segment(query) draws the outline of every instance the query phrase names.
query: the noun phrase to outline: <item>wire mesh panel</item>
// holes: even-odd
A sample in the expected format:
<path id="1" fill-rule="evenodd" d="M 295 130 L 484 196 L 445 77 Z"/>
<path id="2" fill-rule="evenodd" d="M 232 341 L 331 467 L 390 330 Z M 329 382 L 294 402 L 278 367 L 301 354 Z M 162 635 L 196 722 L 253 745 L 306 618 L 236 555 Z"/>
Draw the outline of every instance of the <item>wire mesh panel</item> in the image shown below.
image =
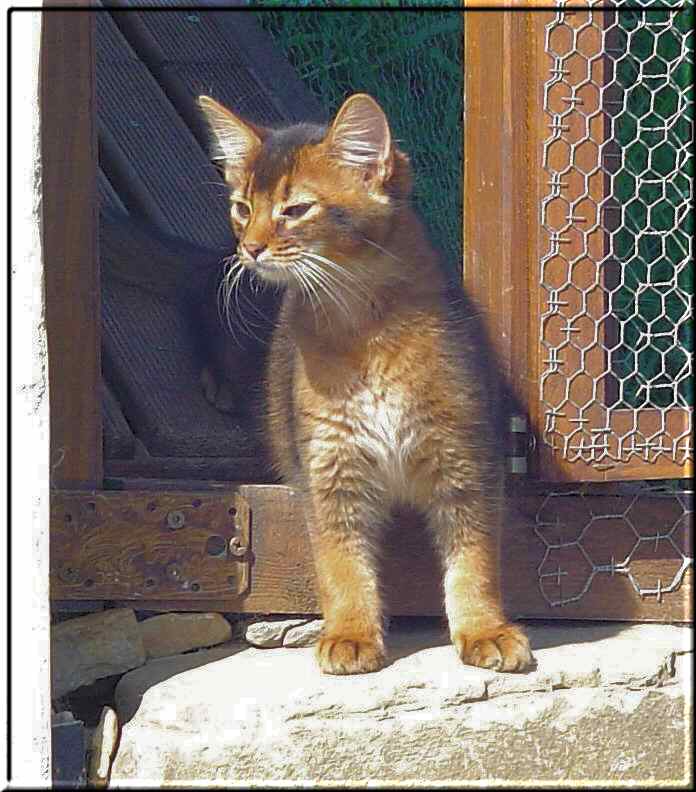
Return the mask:
<path id="1" fill-rule="evenodd" d="M 561 7 L 549 16 L 544 33 L 545 67 L 543 101 L 547 131 L 543 142 L 542 253 L 540 264 L 541 312 L 540 398 L 543 416 L 541 435 L 558 477 L 580 480 L 628 478 L 663 478 L 684 475 L 693 456 L 691 435 L 693 331 L 692 327 L 693 275 L 691 260 L 693 161 L 690 144 L 693 128 L 692 56 L 693 52 L 693 8 L 653 10 L 631 8 L 570 10 Z"/>
<path id="2" fill-rule="evenodd" d="M 555 490 L 545 494 L 536 513 L 534 532 L 541 545 L 542 554 L 538 567 L 538 586 L 545 601 L 552 608 L 573 606 L 585 599 L 613 599 L 615 604 L 623 598 L 623 617 L 632 615 L 626 609 L 631 602 L 649 597 L 659 603 L 682 586 L 686 573 L 693 567 L 691 528 L 693 516 L 693 489 L 676 482 L 668 485 L 643 483 L 625 486 L 624 491 L 602 492 L 597 485 L 584 485 L 578 489 Z M 678 608 L 669 614 L 675 619 L 688 619 L 688 600 L 669 601 Z"/>

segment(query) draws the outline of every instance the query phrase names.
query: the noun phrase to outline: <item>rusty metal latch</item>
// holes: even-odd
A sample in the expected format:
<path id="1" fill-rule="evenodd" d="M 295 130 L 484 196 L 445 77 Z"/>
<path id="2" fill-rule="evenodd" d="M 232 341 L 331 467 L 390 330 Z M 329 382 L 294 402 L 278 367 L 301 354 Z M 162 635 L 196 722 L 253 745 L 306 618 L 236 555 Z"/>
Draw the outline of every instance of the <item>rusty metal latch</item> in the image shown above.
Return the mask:
<path id="1" fill-rule="evenodd" d="M 248 502 L 236 492 L 208 491 L 56 491 L 51 491 L 51 596 L 55 599 L 167 599 L 235 599 L 249 591 L 251 562 L 250 511 Z"/>

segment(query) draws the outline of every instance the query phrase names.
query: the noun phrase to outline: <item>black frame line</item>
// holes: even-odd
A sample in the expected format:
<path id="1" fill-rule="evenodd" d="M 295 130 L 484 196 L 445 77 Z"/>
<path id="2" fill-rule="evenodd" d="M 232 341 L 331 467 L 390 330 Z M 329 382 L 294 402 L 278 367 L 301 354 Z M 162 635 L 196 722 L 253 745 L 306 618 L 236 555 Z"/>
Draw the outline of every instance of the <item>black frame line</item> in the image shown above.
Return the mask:
<path id="1" fill-rule="evenodd" d="M 564 8 L 550 2 L 546 5 L 531 7 L 492 5 L 469 7 L 451 5 L 409 6 L 311 6 L 248 4 L 229 4 L 213 0 L 207 4 L 191 4 L 176 6 L 132 7 L 128 8 L 107 6 L 91 7 L 73 5 L 57 6 L 10 6 L 7 10 L 7 124 L 7 192 L 6 196 L 7 266 L 6 282 L 7 294 L 7 452 L 6 463 L 7 531 L 6 545 L 7 559 L 6 591 L 7 613 L 7 719 L 6 724 L 7 746 L 7 783 L 12 780 L 12 662 L 10 649 L 12 630 L 12 473 L 11 469 L 12 447 L 12 361 L 11 357 L 12 325 L 11 271 L 12 235 L 11 225 L 12 211 L 11 193 L 12 187 L 12 136 L 11 132 L 12 100 L 12 17 L 13 13 L 32 12 L 50 13 L 55 12 L 123 13 L 162 12 L 172 13 L 190 11 L 218 12 L 223 11 L 239 12 L 290 11 L 306 13 L 403 12 L 427 13 L 432 12 L 472 13 L 485 12 L 503 12 L 530 13 L 547 11 L 580 10 L 628 12 L 657 12 L 689 10 L 692 6 L 688 2 L 647 8 L 642 5 L 596 5 L 591 8 Z"/>

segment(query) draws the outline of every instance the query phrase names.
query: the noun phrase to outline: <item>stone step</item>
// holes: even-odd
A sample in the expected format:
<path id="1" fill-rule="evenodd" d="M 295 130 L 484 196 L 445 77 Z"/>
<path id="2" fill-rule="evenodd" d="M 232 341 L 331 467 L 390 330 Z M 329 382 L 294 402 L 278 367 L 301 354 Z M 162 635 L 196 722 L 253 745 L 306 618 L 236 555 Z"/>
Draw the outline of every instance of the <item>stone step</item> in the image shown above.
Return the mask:
<path id="1" fill-rule="evenodd" d="M 398 629 L 389 638 L 390 665 L 371 675 L 337 677 L 320 674 L 310 648 L 259 649 L 233 642 L 205 651 L 153 661 L 123 676 L 115 692 L 122 737 L 112 770 L 110 786 L 241 785 L 279 782 L 390 785 L 401 783 L 422 786 L 444 782 L 627 780 L 683 783 L 688 752 L 685 731 L 689 716 L 691 629 L 668 625 L 584 624 L 554 623 L 528 628 L 538 667 L 527 675 L 500 674 L 461 665 L 445 634 L 433 629 Z"/>

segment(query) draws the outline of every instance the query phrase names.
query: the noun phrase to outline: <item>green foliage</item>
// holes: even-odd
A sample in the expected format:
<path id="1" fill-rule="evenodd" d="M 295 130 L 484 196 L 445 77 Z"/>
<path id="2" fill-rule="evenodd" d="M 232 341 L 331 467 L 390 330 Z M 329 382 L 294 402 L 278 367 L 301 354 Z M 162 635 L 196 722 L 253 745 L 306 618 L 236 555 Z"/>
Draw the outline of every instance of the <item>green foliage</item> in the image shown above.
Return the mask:
<path id="1" fill-rule="evenodd" d="M 460 14 L 433 11 L 426 14 L 404 11 L 394 13 L 379 11 L 302 13 L 270 10 L 256 12 L 260 23 L 274 38 L 307 86 L 331 116 L 348 96 L 356 92 L 368 92 L 381 104 L 389 119 L 393 135 L 399 147 L 409 155 L 415 172 L 414 200 L 447 267 L 456 270 L 461 263 L 462 85 L 462 18 Z M 310 5 L 350 6 L 350 1 L 339 2 L 314 2 Z M 413 6 L 417 3 L 380 2 L 379 5 Z M 268 0 L 265 5 L 279 4 Z"/>

